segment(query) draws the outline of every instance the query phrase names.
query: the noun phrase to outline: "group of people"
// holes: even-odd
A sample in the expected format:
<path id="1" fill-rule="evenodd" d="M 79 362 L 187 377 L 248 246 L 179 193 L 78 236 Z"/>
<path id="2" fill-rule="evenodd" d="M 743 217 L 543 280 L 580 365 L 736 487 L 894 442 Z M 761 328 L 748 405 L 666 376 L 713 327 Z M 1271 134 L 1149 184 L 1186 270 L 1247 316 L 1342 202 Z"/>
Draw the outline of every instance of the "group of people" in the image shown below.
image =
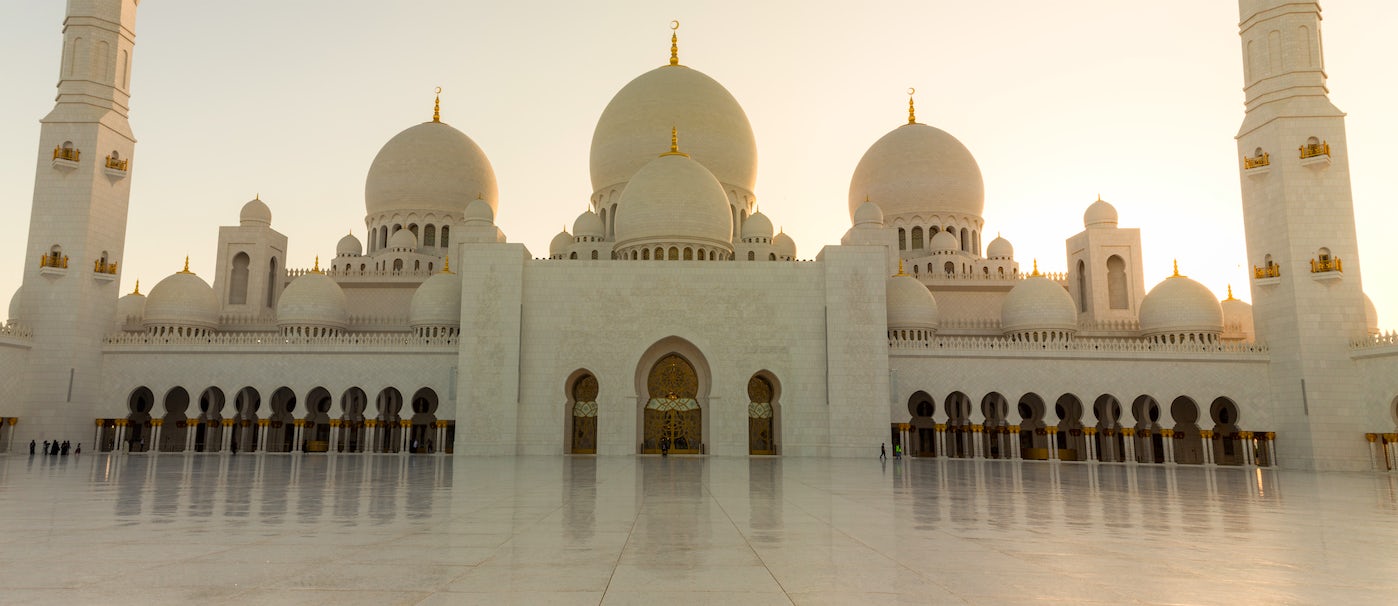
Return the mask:
<path id="1" fill-rule="evenodd" d="M 66 456 L 70 453 L 71 445 L 70 441 L 65 440 L 61 442 L 45 440 L 42 446 L 43 449 L 41 454 L 57 456 Z M 36 440 L 31 440 L 29 447 L 29 455 L 34 455 L 38 446 Z M 81 454 L 81 443 L 78 443 L 75 450 L 73 450 L 73 454 Z"/>
<path id="2" fill-rule="evenodd" d="M 903 453 L 902 444 L 894 444 L 894 459 L 901 459 Z M 883 460 L 887 460 L 886 443 L 881 443 L 879 459 Z"/>

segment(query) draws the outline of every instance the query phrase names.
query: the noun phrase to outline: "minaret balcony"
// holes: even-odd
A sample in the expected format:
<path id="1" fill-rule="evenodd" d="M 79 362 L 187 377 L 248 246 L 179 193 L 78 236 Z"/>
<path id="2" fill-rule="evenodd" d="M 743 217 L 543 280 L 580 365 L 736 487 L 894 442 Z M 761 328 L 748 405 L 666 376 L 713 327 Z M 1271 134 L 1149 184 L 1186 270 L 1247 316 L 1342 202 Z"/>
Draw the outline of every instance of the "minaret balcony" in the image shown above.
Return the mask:
<path id="1" fill-rule="evenodd" d="M 1310 260 L 1312 278 L 1319 280 L 1330 280 L 1342 278 L 1343 273 L 1342 260 L 1338 258 L 1324 257 Z"/>
<path id="2" fill-rule="evenodd" d="M 1281 274 L 1279 265 L 1269 263 L 1267 266 L 1254 266 L 1253 270 L 1254 282 L 1259 285 L 1271 285 L 1279 283 Z"/>
<path id="3" fill-rule="evenodd" d="M 80 150 L 72 147 L 56 146 L 53 152 L 52 164 L 55 168 L 66 169 L 76 169 L 80 158 Z"/>
<path id="4" fill-rule="evenodd" d="M 1299 156 L 1302 166 L 1315 169 L 1320 169 L 1327 168 L 1332 164 L 1331 153 L 1327 142 L 1310 143 L 1300 146 L 1299 150 Z"/>
<path id="5" fill-rule="evenodd" d="M 1264 168 L 1270 165 L 1270 153 L 1265 153 L 1252 157 L 1243 157 L 1244 170 L 1250 170 Z"/>
<path id="6" fill-rule="evenodd" d="M 104 169 L 105 174 L 114 180 L 125 178 L 128 173 L 128 167 L 129 159 L 120 159 L 110 155 L 105 158 Z"/>
<path id="7" fill-rule="evenodd" d="M 39 266 L 41 275 L 66 275 L 68 267 L 68 257 L 55 253 L 46 253 L 40 257 L 40 261 Z"/>
<path id="8" fill-rule="evenodd" d="M 102 259 L 94 260 L 94 277 L 99 280 L 104 281 L 113 281 L 116 277 L 118 266 L 117 262 L 109 262 Z"/>

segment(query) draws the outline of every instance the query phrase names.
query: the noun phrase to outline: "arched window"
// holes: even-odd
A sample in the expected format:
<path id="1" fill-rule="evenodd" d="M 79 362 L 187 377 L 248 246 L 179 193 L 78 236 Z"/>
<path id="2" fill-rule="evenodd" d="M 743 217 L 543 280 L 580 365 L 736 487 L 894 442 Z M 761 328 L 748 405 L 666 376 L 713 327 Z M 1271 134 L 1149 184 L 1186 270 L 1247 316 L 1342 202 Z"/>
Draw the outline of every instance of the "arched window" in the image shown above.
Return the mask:
<path id="1" fill-rule="evenodd" d="M 576 260 L 577 258 L 577 253 L 575 252 L 571 252 L 569 258 L 571 260 Z"/>
<path id="2" fill-rule="evenodd" d="M 960 233 L 960 240 L 961 250 L 966 252 L 970 252 L 970 246 L 969 231 L 965 228 L 961 228 Z"/>
<path id="3" fill-rule="evenodd" d="M 403 268 L 403 259 L 395 259 L 392 266 L 394 271 L 401 271 Z"/>
<path id="4" fill-rule="evenodd" d="M 687 246 L 683 251 L 683 260 L 693 260 L 693 249 Z"/>
<path id="5" fill-rule="evenodd" d="M 240 252 L 233 257 L 230 273 L 228 303 L 234 305 L 247 304 L 250 258 L 246 253 Z"/>
<path id="6" fill-rule="evenodd" d="M 1323 262 L 1327 262 L 1332 260 L 1331 252 L 1327 247 L 1323 247 L 1318 250 L 1318 259 Z"/>
<path id="7" fill-rule="evenodd" d="M 1113 255 L 1107 260 L 1109 307 L 1113 309 L 1129 309 L 1129 303 L 1128 286 L 1124 260 L 1119 256 Z"/>
<path id="8" fill-rule="evenodd" d="M 413 235 L 418 240 L 419 233 L 419 229 L 417 224 L 409 224 L 408 229 Z"/>
<path id="9" fill-rule="evenodd" d="M 1077 279 L 1079 306 L 1079 312 L 1086 312 L 1088 299 L 1087 294 L 1086 267 L 1085 262 L 1080 260 L 1077 265 Z"/>
<path id="10" fill-rule="evenodd" d="M 277 290 L 278 266 L 278 259 L 274 257 L 269 260 L 269 270 L 267 284 L 267 288 L 266 307 L 271 308 L 275 308 Z"/>
<path id="11" fill-rule="evenodd" d="M 449 226 L 441 226 L 440 235 L 440 246 L 444 248 L 449 245 Z"/>
<path id="12" fill-rule="evenodd" d="M 923 243 L 923 229 L 920 227 L 913 227 L 911 235 L 911 248 L 914 250 L 919 250 L 924 248 Z"/>
<path id="13" fill-rule="evenodd" d="M 955 264 L 949 261 L 944 264 L 944 270 L 946 274 L 951 275 L 955 273 Z"/>
<path id="14" fill-rule="evenodd" d="M 906 250 L 906 233 L 905 229 L 900 227 L 897 231 L 898 237 L 898 244 L 899 250 Z"/>
<path id="15" fill-rule="evenodd" d="M 777 259 L 776 255 L 773 253 L 769 253 L 769 261 L 776 261 Z"/>
<path id="16" fill-rule="evenodd" d="M 594 260 L 598 260 L 598 251 L 596 250 L 592 250 L 591 253 L 591 259 Z"/>
<path id="17" fill-rule="evenodd" d="M 698 260 L 702 261 L 707 259 L 707 251 L 704 249 L 700 249 L 698 252 Z"/>
<path id="18" fill-rule="evenodd" d="M 650 250 L 645 248 L 642 252 L 642 260 L 650 260 Z M 634 255 L 634 250 L 633 253 Z"/>
<path id="19" fill-rule="evenodd" d="M 755 252 L 753 251 L 748 251 L 747 256 L 747 260 L 750 261 L 754 261 L 755 259 Z"/>
<path id="20" fill-rule="evenodd" d="M 432 225 L 425 225 L 423 232 L 423 246 L 435 246 L 436 238 L 436 226 Z"/>
<path id="21" fill-rule="evenodd" d="M 668 256 L 668 260 L 679 260 L 679 251 L 677 247 L 669 247 Z"/>

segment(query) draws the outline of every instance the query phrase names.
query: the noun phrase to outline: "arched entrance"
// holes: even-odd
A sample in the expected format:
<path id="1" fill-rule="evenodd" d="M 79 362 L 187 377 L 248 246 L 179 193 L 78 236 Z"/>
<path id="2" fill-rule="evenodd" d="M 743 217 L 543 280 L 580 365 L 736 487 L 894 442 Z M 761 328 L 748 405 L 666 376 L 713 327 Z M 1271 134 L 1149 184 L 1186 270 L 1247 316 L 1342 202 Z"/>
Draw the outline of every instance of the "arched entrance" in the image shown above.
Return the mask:
<path id="1" fill-rule="evenodd" d="M 402 395 L 396 388 L 388 387 L 381 391 L 376 398 L 378 414 L 376 421 L 377 430 L 376 435 L 378 447 L 374 449 L 371 444 L 371 452 L 393 453 L 399 452 L 402 447 L 402 433 L 400 425 L 400 412 L 402 408 Z"/>
<path id="2" fill-rule="evenodd" d="M 1044 420 L 1045 411 L 1045 401 L 1039 396 L 1032 392 L 1022 396 L 1019 400 L 1017 406 L 1017 412 L 1021 418 L 1019 435 L 1021 458 L 1028 460 L 1048 460 L 1049 454 L 1046 424 Z"/>
<path id="3" fill-rule="evenodd" d="M 1086 455 L 1081 422 L 1082 410 L 1081 400 L 1072 394 L 1064 394 L 1055 402 L 1055 413 L 1059 420 L 1054 438 L 1056 442 L 1058 456 L 1059 460 L 1074 461 L 1084 460 Z"/>
<path id="4" fill-rule="evenodd" d="M 1098 461 L 1109 462 L 1125 462 L 1124 451 L 1124 439 L 1119 421 L 1122 411 L 1120 403 L 1115 397 L 1109 394 L 1103 394 L 1096 399 L 1094 405 L 1095 415 L 1098 420 L 1096 440 L 1098 457 Z"/>
<path id="5" fill-rule="evenodd" d="M 225 403 L 225 397 L 223 391 L 216 387 L 209 387 L 202 392 L 199 399 L 199 410 L 198 423 L 195 429 L 194 452 L 219 452 L 223 447 L 223 434 L 221 413 Z"/>
<path id="6" fill-rule="evenodd" d="M 907 453 L 913 457 L 936 457 L 936 424 L 934 419 L 935 405 L 931 396 L 924 391 L 917 391 L 909 397 L 908 406 L 910 417 L 910 444 L 905 445 Z M 896 448 L 901 433 L 895 424 L 894 443 Z"/>
<path id="7" fill-rule="evenodd" d="M 986 457 L 993 459 L 1003 459 L 1010 458 L 1011 448 L 1008 442 L 1009 437 L 1008 428 L 1008 402 L 1004 396 L 997 392 L 991 392 L 982 399 L 981 409 L 986 420 L 984 424 L 984 434 L 986 441 Z"/>
<path id="8" fill-rule="evenodd" d="M 162 430 L 160 434 L 160 443 L 156 448 L 162 452 L 184 452 L 187 441 L 187 434 L 190 430 L 187 426 L 186 414 L 190 401 L 189 393 L 182 387 L 174 387 L 165 396 L 165 414 L 163 418 Z"/>
<path id="9" fill-rule="evenodd" d="M 124 439 L 126 443 L 124 447 L 129 452 L 146 452 L 150 446 L 147 441 L 151 426 L 151 417 L 150 413 L 153 407 L 154 395 L 148 387 L 139 387 L 129 397 L 128 404 L 129 414 L 127 418 L 127 427 Z"/>
<path id="10" fill-rule="evenodd" d="M 1217 397 L 1210 406 L 1210 416 L 1214 422 L 1212 444 L 1214 451 L 1214 461 L 1219 465 L 1242 465 L 1244 461 L 1243 451 L 1239 434 L 1239 411 L 1237 405 L 1230 399 L 1226 397 Z"/>
<path id="11" fill-rule="evenodd" d="M 416 392 L 413 397 L 411 403 L 413 414 L 411 419 L 410 438 L 409 448 L 411 453 L 429 453 L 434 451 L 437 446 L 433 434 L 437 420 L 435 415 L 440 401 L 434 389 L 424 387 Z"/>
<path id="12" fill-rule="evenodd" d="M 257 450 L 259 444 L 258 440 L 257 413 L 261 404 L 259 391 L 252 387 L 245 387 L 235 395 L 235 423 L 233 427 L 231 442 L 231 447 L 234 452 L 252 452 Z"/>
<path id="13" fill-rule="evenodd" d="M 570 421 L 570 453 L 575 454 L 596 454 L 598 429 L 598 403 L 599 385 L 595 376 L 583 370 L 571 381 L 568 391 L 568 414 Z"/>
<path id="14" fill-rule="evenodd" d="M 266 437 L 265 451 L 270 452 L 292 452 L 298 448 L 295 441 L 294 413 L 297 401 L 293 391 L 287 387 L 282 387 L 273 392 L 270 402 L 270 415 Z"/>
<path id="15" fill-rule="evenodd" d="M 956 458 L 974 458 L 974 436 L 971 425 L 970 418 L 972 407 L 971 399 L 964 393 L 956 391 L 949 394 L 944 403 L 944 408 L 948 418 L 946 440 L 946 456 Z"/>
<path id="16" fill-rule="evenodd" d="M 1148 395 L 1141 395 L 1133 403 L 1133 416 L 1137 420 L 1135 446 L 1137 462 L 1142 463 L 1164 463 L 1163 441 L 1160 430 L 1159 421 L 1161 410 L 1156 400 Z"/>
<path id="17" fill-rule="evenodd" d="M 687 359 L 676 353 L 666 355 L 656 362 L 647 376 L 646 385 L 647 400 L 643 412 L 643 433 L 642 453 L 660 454 L 662 443 L 668 444 L 669 452 L 677 454 L 701 454 L 703 450 L 703 412 L 698 400 L 698 377 L 694 367 Z"/>
<path id="18" fill-rule="evenodd" d="M 1200 429 L 1197 423 L 1199 415 L 1199 409 L 1194 400 L 1186 396 L 1180 396 L 1171 403 L 1171 416 L 1175 423 L 1173 430 L 1174 457 L 1177 464 L 1204 464 L 1203 444 L 1201 439 Z"/>
<path id="19" fill-rule="evenodd" d="M 350 452 L 355 453 L 364 452 L 366 440 L 365 419 L 364 414 L 367 408 L 367 395 L 360 387 L 351 387 L 342 394 L 341 403 L 342 414 L 341 421 L 341 430 L 338 437 L 340 443 L 334 446 L 340 452 Z"/>
<path id="20" fill-rule="evenodd" d="M 764 373 L 757 373 L 750 378 L 747 389 L 750 401 L 748 408 L 749 455 L 774 455 L 778 453 L 776 425 L 777 387 L 775 382 Z"/>
<path id="21" fill-rule="evenodd" d="M 329 413 L 333 406 L 333 398 L 325 387 L 316 387 L 309 392 L 306 397 L 306 412 L 303 420 L 302 439 L 304 452 L 315 452 L 322 453 L 328 451 L 331 430 Z"/>

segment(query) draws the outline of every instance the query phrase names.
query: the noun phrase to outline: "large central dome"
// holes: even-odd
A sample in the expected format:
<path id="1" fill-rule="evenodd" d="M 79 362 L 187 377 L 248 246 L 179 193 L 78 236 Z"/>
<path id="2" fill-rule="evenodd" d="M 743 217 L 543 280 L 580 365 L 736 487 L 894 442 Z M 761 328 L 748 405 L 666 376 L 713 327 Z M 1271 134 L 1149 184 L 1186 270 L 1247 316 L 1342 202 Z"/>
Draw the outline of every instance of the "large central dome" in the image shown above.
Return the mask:
<path id="1" fill-rule="evenodd" d="M 721 183 L 742 188 L 750 193 L 755 188 L 756 146 L 750 123 L 738 102 L 722 85 L 701 72 L 675 64 L 654 69 L 632 80 L 615 95 L 600 117 L 592 140 L 590 166 L 594 192 L 628 182 L 636 172 L 656 157 L 653 150 L 664 149 L 666 135 L 675 127 L 684 135 L 686 152 L 711 172 Z"/>
<path id="2" fill-rule="evenodd" d="M 492 166 L 485 154 L 477 144 L 462 132 L 444 123 L 433 121 L 410 127 L 389 140 L 377 154 L 368 173 L 365 190 L 366 209 L 369 215 L 398 211 L 437 211 L 460 215 L 470 201 L 481 197 L 497 212 L 497 185 Z"/>
<path id="3" fill-rule="evenodd" d="M 984 202 L 984 185 L 979 167 L 969 150 L 955 137 L 940 129 L 919 123 L 910 123 L 898 127 L 881 138 L 868 149 L 856 167 L 851 183 L 848 200 L 851 216 L 866 199 L 876 202 L 889 219 L 902 215 L 921 215 L 946 214 L 982 217 Z"/>

